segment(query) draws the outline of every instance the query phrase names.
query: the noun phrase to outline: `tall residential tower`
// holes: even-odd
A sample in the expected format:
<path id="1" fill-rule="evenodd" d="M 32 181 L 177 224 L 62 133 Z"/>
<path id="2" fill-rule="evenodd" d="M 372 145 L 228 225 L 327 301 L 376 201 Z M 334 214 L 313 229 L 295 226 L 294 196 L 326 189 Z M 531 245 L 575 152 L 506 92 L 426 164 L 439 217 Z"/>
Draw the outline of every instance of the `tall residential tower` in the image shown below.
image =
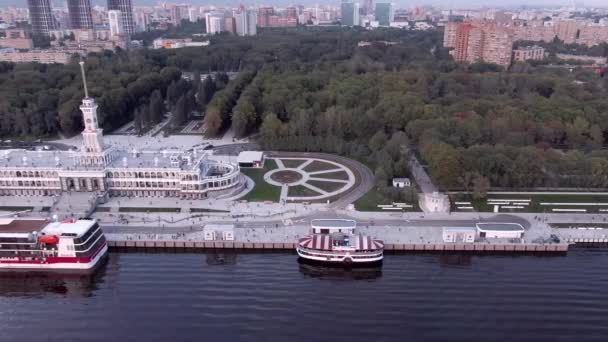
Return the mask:
<path id="1" fill-rule="evenodd" d="M 49 31 L 54 30 L 56 26 L 55 20 L 53 16 L 51 7 L 50 0 L 27 0 L 28 4 L 30 19 L 32 27 L 32 30 L 35 35 L 49 35 Z"/>
<path id="2" fill-rule="evenodd" d="M 122 16 L 122 22 L 124 29 L 124 33 L 129 36 L 135 33 L 135 26 L 133 17 L 133 13 L 132 4 L 131 0 L 108 0 L 107 3 L 108 10 L 116 10 L 121 12 Z"/>
<path id="3" fill-rule="evenodd" d="M 94 27 L 92 17 L 92 9 L 91 5 L 90 0 L 67 0 L 68 9 L 70 26 L 71 29 L 93 29 Z"/>

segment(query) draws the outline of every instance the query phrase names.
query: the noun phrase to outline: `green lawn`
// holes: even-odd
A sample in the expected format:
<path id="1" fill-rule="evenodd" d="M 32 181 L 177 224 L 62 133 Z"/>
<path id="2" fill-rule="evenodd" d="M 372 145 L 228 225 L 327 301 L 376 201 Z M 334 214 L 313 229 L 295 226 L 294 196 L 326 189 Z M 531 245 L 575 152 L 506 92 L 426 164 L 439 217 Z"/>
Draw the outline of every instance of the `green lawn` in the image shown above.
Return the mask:
<path id="1" fill-rule="evenodd" d="M 293 197 L 309 197 L 316 196 L 320 195 L 320 194 L 306 187 L 301 185 L 296 185 L 298 186 L 290 186 L 288 189 L 288 196 Z"/>
<path id="2" fill-rule="evenodd" d="M 312 180 L 308 180 L 307 183 L 319 188 L 328 192 L 332 192 L 338 190 L 342 188 L 347 184 L 345 183 L 333 182 L 329 182 Z"/>
<path id="3" fill-rule="evenodd" d="M 334 172 L 318 174 L 312 175 L 316 178 L 339 179 L 337 180 L 348 180 L 349 178 L 348 174 L 344 171 L 337 171 L 335 172 Z"/>
<path id="4" fill-rule="evenodd" d="M 296 168 L 305 162 L 306 160 L 287 159 L 282 159 L 281 157 L 280 161 L 281 160 L 286 168 Z"/>
<path id="5" fill-rule="evenodd" d="M 213 209 L 205 208 L 190 208 L 190 212 L 192 213 L 209 212 L 214 212 L 227 213 L 231 211 L 226 210 Z"/>
<path id="6" fill-rule="evenodd" d="M 120 207 L 118 212 L 169 212 L 178 213 L 182 210 L 179 208 L 170 208 L 148 207 Z"/>
<path id="7" fill-rule="evenodd" d="M 523 194 L 510 195 L 504 194 L 488 194 L 487 199 L 478 200 L 473 199 L 471 195 L 467 194 L 450 194 L 453 211 L 462 211 L 457 208 L 456 201 L 469 201 L 476 211 L 485 212 L 492 212 L 495 206 L 487 204 L 488 199 L 531 199 L 530 205 L 526 206 L 522 209 L 509 209 L 501 208 L 500 211 L 505 212 L 511 211 L 516 212 L 534 212 L 539 213 L 544 212 L 551 213 L 553 208 L 570 209 L 587 209 L 587 212 L 599 213 L 599 209 L 608 209 L 608 206 L 589 206 L 557 205 L 549 206 L 539 205 L 543 202 L 554 203 L 608 203 L 608 195 L 597 195 L 590 193 L 583 193 L 580 195 L 569 195 L 549 194 L 545 195 L 529 194 Z"/>
<path id="8" fill-rule="evenodd" d="M 398 210 L 384 210 L 377 206 L 379 205 L 393 205 L 393 200 L 387 197 L 380 192 L 377 187 L 374 187 L 359 199 L 354 202 L 355 209 L 359 211 L 394 211 L 398 212 Z M 414 206 L 411 208 L 404 208 L 403 211 L 419 211 L 417 200 L 413 202 L 415 203 L 408 202 L 406 203 Z"/>
<path id="9" fill-rule="evenodd" d="M 338 167 L 332 164 L 327 163 L 318 161 L 315 160 L 304 168 L 305 171 L 310 172 L 329 170 L 338 168 Z"/>
<path id="10" fill-rule="evenodd" d="M 242 168 L 241 172 L 251 178 L 255 183 L 255 187 L 248 194 L 240 199 L 255 202 L 269 201 L 278 202 L 280 197 L 281 188 L 267 183 L 263 179 L 265 173 L 269 171 L 277 168 L 276 162 L 271 159 L 267 159 L 264 164 L 264 167 L 260 169 L 250 168 Z"/>
<path id="11" fill-rule="evenodd" d="M 0 206 L 0 211 L 16 212 L 29 210 L 33 210 L 35 208 L 31 207 L 27 207 L 13 206 L 2 206 L 1 208 Z"/>

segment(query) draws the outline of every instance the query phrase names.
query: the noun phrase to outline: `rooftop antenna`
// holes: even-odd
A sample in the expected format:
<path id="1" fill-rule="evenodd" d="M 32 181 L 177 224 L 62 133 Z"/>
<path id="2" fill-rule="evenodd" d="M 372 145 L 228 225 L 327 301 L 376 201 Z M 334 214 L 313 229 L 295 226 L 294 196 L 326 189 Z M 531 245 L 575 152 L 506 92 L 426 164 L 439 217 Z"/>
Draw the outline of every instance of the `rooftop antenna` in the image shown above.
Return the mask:
<path id="1" fill-rule="evenodd" d="M 84 66 L 84 61 L 81 60 L 79 63 L 81 71 L 83 81 L 85 96 L 85 98 L 88 98 L 88 90 L 87 86 L 86 77 Z"/>

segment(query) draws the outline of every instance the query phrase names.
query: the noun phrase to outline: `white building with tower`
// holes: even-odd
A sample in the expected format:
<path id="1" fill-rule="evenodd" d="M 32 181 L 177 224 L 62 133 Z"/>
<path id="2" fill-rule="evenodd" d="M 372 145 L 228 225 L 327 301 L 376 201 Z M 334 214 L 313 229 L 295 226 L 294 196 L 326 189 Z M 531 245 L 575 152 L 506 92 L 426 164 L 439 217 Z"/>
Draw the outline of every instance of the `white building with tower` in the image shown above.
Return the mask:
<path id="1" fill-rule="evenodd" d="M 100 196 L 174 197 L 192 199 L 200 199 L 232 191 L 237 187 L 245 185 L 236 164 L 211 159 L 207 151 L 192 150 L 188 151 L 172 150 L 151 151 L 121 150 L 104 144 L 103 132 L 98 123 L 96 102 L 88 93 L 83 61 L 81 67 L 85 94 L 80 107 L 83 117 L 84 125 L 82 145 L 79 150 L 65 151 L 43 150 L 37 151 L 18 149 L 0 151 L 0 195 L 10 196 L 21 195 L 53 196 L 68 192 L 95 192 Z"/>

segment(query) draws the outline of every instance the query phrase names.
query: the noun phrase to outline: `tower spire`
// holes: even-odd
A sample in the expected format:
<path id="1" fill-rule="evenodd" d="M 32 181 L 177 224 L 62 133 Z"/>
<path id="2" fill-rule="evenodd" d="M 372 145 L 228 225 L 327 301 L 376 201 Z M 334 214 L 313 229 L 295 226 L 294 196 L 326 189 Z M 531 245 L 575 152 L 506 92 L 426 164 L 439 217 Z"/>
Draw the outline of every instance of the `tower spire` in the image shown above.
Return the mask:
<path id="1" fill-rule="evenodd" d="M 85 98 L 88 98 L 88 90 L 87 86 L 86 77 L 84 66 L 84 61 L 80 61 L 79 63 L 81 71 L 84 88 Z"/>

